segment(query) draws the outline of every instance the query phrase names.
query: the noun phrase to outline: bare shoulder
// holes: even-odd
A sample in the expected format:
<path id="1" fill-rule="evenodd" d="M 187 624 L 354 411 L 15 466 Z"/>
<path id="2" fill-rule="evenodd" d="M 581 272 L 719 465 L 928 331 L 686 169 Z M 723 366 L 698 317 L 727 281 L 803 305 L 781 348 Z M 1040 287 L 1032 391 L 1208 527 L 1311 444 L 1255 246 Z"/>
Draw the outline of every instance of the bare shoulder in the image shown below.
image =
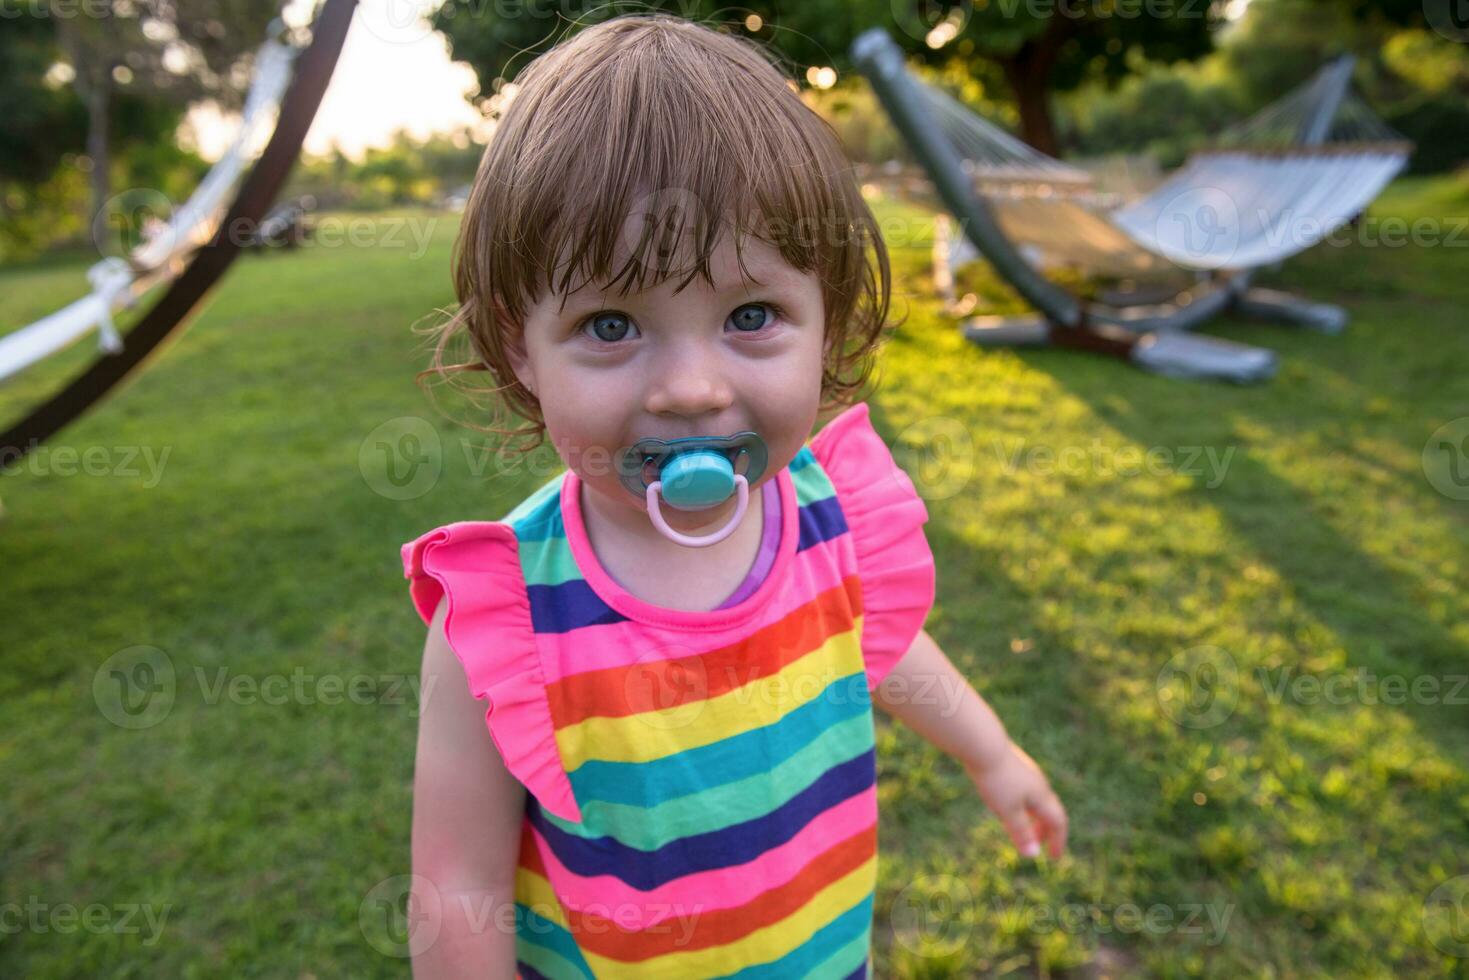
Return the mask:
<path id="1" fill-rule="evenodd" d="M 441 598 L 428 626 L 422 657 L 421 718 L 427 715 L 432 706 L 440 711 L 449 710 L 461 715 L 471 708 L 475 710 L 478 728 L 483 729 L 484 710 L 473 708 L 479 703 L 470 691 L 464 668 L 449 642 L 446 630 L 449 599 L 445 596 Z"/>

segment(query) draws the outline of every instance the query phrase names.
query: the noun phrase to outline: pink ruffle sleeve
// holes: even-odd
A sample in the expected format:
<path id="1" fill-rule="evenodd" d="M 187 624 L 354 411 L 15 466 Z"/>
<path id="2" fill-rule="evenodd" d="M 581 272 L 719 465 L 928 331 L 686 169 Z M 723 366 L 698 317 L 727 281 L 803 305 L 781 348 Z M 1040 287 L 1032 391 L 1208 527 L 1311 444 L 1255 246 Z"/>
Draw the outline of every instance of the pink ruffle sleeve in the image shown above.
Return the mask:
<path id="1" fill-rule="evenodd" d="M 860 402 L 838 415 L 811 440 L 812 452 L 832 482 L 855 545 L 863 606 L 862 649 L 870 690 L 876 686 L 908 651 L 927 617 L 935 599 L 935 563 L 923 527 L 929 515 L 909 476 L 896 464 L 886 444 L 871 425 L 868 406 Z"/>
<path id="2" fill-rule="evenodd" d="M 514 530 L 499 522 L 459 522 L 439 527 L 402 546 L 404 572 L 415 608 L 426 625 L 430 623 L 442 595 L 449 598 L 444 631 L 449 644 L 462 665 L 473 697 L 487 701 L 486 725 L 508 769 L 548 811 L 569 821 L 581 822 L 581 814 L 560 758 Z"/>

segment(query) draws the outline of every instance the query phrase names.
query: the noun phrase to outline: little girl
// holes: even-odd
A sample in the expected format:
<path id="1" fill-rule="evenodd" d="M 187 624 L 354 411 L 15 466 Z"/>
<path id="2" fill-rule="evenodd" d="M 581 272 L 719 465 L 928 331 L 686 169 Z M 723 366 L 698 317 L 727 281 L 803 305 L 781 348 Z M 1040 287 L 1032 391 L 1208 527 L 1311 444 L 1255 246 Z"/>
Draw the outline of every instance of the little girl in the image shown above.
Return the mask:
<path id="1" fill-rule="evenodd" d="M 414 605 L 428 626 L 412 840 L 415 975 L 421 977 L 865 977 L 869 969 L 877 850 L 874 702 L 958 759 L 1024 854 L 1063 853 L 1066 815 L 1043 775 L 922 628 L 935 593 L 925 505 L 853 397 L 870 375 L 891 296 L 887 253 L 834 135 L 760 49 L 726 33 L 665 15 L 632 15 L 584 30 L 526 66 L 478 171 L 456 248 L 457 311 L 438 347 L 464 333 L 496 388 L 533 437 L 547 433 L 567 468 L 498 520 L 463 520 L 427 532 L 401 549 Z M 812 437 L 820 413 L 845 408 Z"/>

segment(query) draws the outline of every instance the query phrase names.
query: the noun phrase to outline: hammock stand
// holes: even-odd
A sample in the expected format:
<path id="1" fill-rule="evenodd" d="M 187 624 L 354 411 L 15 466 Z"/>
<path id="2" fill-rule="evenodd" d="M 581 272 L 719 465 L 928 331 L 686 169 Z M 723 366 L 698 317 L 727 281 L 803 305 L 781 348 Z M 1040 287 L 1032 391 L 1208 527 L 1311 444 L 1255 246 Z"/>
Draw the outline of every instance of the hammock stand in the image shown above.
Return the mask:
<path id="1" fill-rule="evenodd" d="M 1113 355 L 1161 375 L 1250 383 L 1272 377 L 1277 367 L 1273 351 L 1186 332 L 1225 311 L 1284 320 L 1328 332 L 1340 331 L 1346 316 L 1339 308 L 1249 286 L 1254 270 L 1310 245 L 1335 227 L 1278 255 L 1266 248 L 1246 249 L 1241 262 L 1190 264 L 1189 250 L 1169 234 L 1169 209 L 1198 185 L 1201 171 L 1227 185 L 1224 192 L 1275 216 L 1310 197 L 1325 207 L 1334 186 L 1297 173 L 1298 198 L 1281 197 L 1280 187 L 1261 186 L 1262 177 L 1301 157 L 1345 155 L 1345 151 L 1326 141 L 1347 91 L 1353 64 L 1348 56 L 1329 63 L 1305 86 L 1259 113 L 1239 131 L 1258 132 L 1289 125 L 1284 144 L 1273 154 L 1224 146 L 1196 156 L 1157 189 L 1107 216 L 1078 210 L 1071 220 L 1053 220 L 1049 242 L 1027 243 L 1016 240 L 1017 221 L 1006 194 L 993 192 L 998 185 L 1041 185 L 1040 198 L 1065 204 L 1074 188 L 1090 180 L 1085 172 L 1039 153 L 975 116 L 968 120 L 908 72 L 901 49 L 882 28 L 872 28 L 854 40 L 850 53 L 950 213 L 957 217 L 965 239 L 955 244 L 974 248 L 1038 313 L 1023 317 L 973 317 L 962 326 L 966 337 L 982 346 L 1054 345 Z M 1166 302 L 1085 303 L 1046 278 L 1027 254 L 1077 244 L 1066 239 L 1085 227 L 1105 232 L 1105 248 L 1120 252 L 1117 241 L 1146 263 L 1193 272 L 1196 281 Z M 1368 200 L 1403 166 L 1410 145 L 1399 139 L 1361 145 L 1364 157 L 1376 154 L 1355 189 Z M 1243 244 L 1254 245 L 1271 230 L 1267 223 Z M 1373 133 L 1394 135 L 1379 121 L 1367 119 Z M 967 158 L 956 145 L 955 134 L 969 137 Z M 1241 222 L 1222 230 L 1241 236 Z"/>
<path id="2" fill-rule="evenodd" d="M 241 250 L 240 236 L 229 229 L 258 226 L 287 179 L 331 77 L 351 23 L 357 0 L 326 0 L 313 24 L 311 44 L 296 58 L 296 65 L 269 141 L 208 240 L 195 251 L 187 267 L 169 285 L 166 291 L 124 336 L 110 335 L 106 323 L 99 323 L 104 354 L 0 436 L 0 471 L 23 459 L 26 454 L 97 404 L 112 390 L 140 373 L 145 364 L 183 331 Z"/>

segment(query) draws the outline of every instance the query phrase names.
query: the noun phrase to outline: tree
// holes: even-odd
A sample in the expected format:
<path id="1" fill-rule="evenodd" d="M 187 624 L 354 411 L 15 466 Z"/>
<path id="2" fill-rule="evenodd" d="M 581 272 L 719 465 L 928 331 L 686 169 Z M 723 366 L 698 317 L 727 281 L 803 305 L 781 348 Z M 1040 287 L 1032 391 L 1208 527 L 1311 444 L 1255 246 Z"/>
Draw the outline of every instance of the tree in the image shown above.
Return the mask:
<path id="1" fill-rule="evenodd" d="M 0 163 L 0 260 L 31 252 L 51 242 L 75 235 L 82 229 L 88 191 L 85 179 L 73 159 L 84 153 L 88 115 L 76 92 L 66 82 L 62 53 L 57 44 L 56 30 L 42 11 L 16 11 L 0 31 Z M 180 117 L 180 109 L 120 92 L 110 113 L 113 156 L 126 155 L 135 174 L 159 169 L 135 164 L 157 162 L 159 143 L 170 140 Z"/>
<path id="2" fill-rule="evenodd" d="M 62 86 L 48 81 L 46 75 L 58 58 L 53 29 L 39 17 L 17 17 L 0 32 L 0 117 L 6 120 L 0 128 L 0 173 L 4 179 L 32 183 L 45 179 L 66 150 L 80 147 L 85 130 L 85 113 L 74 95 Z"/>
<path id="3" fill-rule="evenodd" d="M 1132 73 L 1141 61 L 1167 64 L 1198 58 L 1212 50 L 1214 31 L 1220 21 L 1215 7 L 1207 0 L 998 0 L 977 7 L 966 19 L 951 11 L 936 29 L 944 32 L 935 41 L 953 34 L 956 53 L 946 58 L 947 46 L 929 50 L 928 59 L 937 63 L 956 58 L 972 70 L 976 60 L 998 64 L 1016 101 L 1022 138 L 1035 148 L 1054 157 L 1060 154 L 1050 100 L 1051 92 L 1072 90 L 1086 81 L 1099 81 L 1111 85 Z M 944 23 L 956 25 L 945 31 Z"/>
<path id="4" fill-rule="evenodd" d="M 1130 73 L 1140 56 L 1156 63 L 1195 58 L 1212 50 L 1212 33 L 1220 18 L 1210 0 L 828 0 L 754 1 L 738 8 L 697 0 L 652 0 L 637 9 L 658 9 L 696 19 L 749 20 L 752 35 L 768 42 L 799 69 L 814 65 L 850 70 L 847 48 L 859 32 L 882 25 L 908 52 L 928 64 L 980 75 L 1000 74 L 1014 95 L 1024 140 L 1053 156 L 1059 150 L 1048 94 L 1095 79 L 1114 81 Z M 490 93 L 558 39 L 569 26 L 542 7 L 511 11 L 514 16 L 474 16 L 483 6 L 476 0 L 447 0 L 433 16 L 432 25 L 446 35 L 454 58 L 467 62 L 477 73 L 483 94 Z M 626 12 L 626 8 L 610 4 L 590 11 L 577 21 L 581 27 Z"/>
<path id="5" fill-rule="evenodd" d="M 92 215 L 100 211 L 109 197 L 113 112 L 120 93 L 177 107 L 208 97 L 227 109 L 237 107 L 250 75 L 247 56 L 264 38 L 266 26 L 278 11 L 269 0 L 88 0 L 49 0 L 48 14 L 55 27 L 57 43 L 74 74 L 74 85 L 87 116 L 86 151 L 91 163 Z"/>
<path id="6" fill-rule="evenodd" d="M 1390 0 L 1253 0 L 1245 18 L 1221 52 L 1226 72 L 1234 78 L 1250 102 L 1260 105 L 1301 82 L 1326 60 L 1347 51 L 1358 57 L 1357 81 L 1376 99 L 1391 101 L 1424 90 L 1438 90 L 1453 84 L 1465 59 L 1465 48 L 1427 28 L 1424 3 Z"/>

